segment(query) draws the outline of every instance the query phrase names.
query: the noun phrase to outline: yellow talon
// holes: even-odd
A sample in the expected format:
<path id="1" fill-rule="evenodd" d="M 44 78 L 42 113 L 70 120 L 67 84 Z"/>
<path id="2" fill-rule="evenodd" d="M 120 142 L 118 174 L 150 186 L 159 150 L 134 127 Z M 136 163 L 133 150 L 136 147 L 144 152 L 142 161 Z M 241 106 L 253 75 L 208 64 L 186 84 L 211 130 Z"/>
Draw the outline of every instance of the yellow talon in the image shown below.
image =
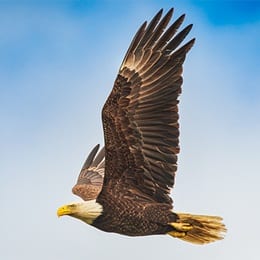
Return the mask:
<path id="1" fill-rule="evenodd" d="M 187 235 L 186 234 L 185 232 L 172 231 L 167 233 L 173 237 L 177 238 L 181 238 Z"/>
<path id="2" fill-rule="evenodd" d="M 191 224 L 187 223 L 180 223 L 174 222 L 169 224 L 178 231 L 182 232 L 186 232 L 191 230 L 193 228 Z"/>

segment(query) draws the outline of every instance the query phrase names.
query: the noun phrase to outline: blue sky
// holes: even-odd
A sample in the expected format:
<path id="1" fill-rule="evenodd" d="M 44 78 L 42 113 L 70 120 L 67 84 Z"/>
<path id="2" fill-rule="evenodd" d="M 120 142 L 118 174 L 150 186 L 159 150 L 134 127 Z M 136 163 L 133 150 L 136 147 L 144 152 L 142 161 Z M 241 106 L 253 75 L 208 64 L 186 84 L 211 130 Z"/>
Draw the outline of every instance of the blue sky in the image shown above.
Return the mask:
<path id="1" fill-rule="evenodd" d="M 260 50 L 260 1 L 162 1 L 156 0 L 136 1 L 0 1 L 0 116 L 1 120 L 0 135 L 0 197 L 1 203 L 0 242 L 2 246 L 0 258 L 5 260 L 22 259 L 105 259 L 134 259 L 147 258 L 152 259 L 165 258 L 188 259 L 191 255 L 195 259 L 258 259 L 259 230 L 258 221 L 260 217 L 259 202 L 259 192 L 260 102 Z M 184 83 L 180 106 L 181 140 L 181 153 L 179 159 L 179 169 L 173 194 L 175 210 L 206 214 L 217 214 L 223 216 L 229 230 L 225 240 L 211 245 L 200 247 L 188 244 L 166 236 L 139 238 L 131 238 L 100 232 L 72 218 L 56 218 L 56 208 L 62 204 L 77 200 L 70 192 L 86 155 L 96 143 L 104 143 L 100 113 L 104 102 L 111 89 L 118 69 L 129 43 L 140 24 L 145 20 L 150 20 L 161 7 L 166 10 L 175 6 L 175 18 L 186 12 L 185 25 L 193 22 L 194 28 L 186 40 L 196 37 L 196 43 L 187 57 L 184 68 Z"/>

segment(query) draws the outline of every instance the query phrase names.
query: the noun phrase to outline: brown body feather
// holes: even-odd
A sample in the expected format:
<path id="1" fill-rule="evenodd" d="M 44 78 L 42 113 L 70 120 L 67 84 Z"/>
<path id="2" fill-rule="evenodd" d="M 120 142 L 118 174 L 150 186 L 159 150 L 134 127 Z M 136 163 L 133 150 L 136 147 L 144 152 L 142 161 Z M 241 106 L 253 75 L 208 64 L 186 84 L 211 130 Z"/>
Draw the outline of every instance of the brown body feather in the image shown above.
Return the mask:
<path id="1" fill-rule="evenodd" d="M 102 116 L 105 141 L 105 150 L 93 160 L 99 148 L 94 148 L 83 167 L 73 192 L 85 200 L 97 199 L 93 202 L 85 204 L 92 206 L 92 212 L 99 212 L 96 218 L 87 219 L 88 215 L 84 212 L 78 212 L 71 214 L 100 229 L 109 232 L 114 232 L 131 236 L 140 236 L 158 234 L 168 234 L 190 242 L 202 244 L 222 238 L 222 234 L 225 230 L 220 218 L 187 214 L 177 214 L 172 212 L 172 200 L 169 194 L 174 184 L 175 173 L 177 169 L 177 156 L 179 149 L 178 97 L 181 92 L 183 64 L 187 53 L 193 45 L 195 40 L 193 39 L 182 45 L 182 42 L 193 26 L 191 24 L 176 34 L 184 19 L 184 14 L 168 27 L 173 12 L 172 8 L 163 18 L 161 9 L 148 25 L 146 21 L 140 28 L 132 41 L 120 68 L 112 90 L 102 110 Z M 60 209 L 59 213 L 67 211 L 67 207 Z M 99 204 L 96 211 L 94 206 Z M 103 159 L 105 155 L 105 165 Z"/>
<path id="2" fill-rule="evenodd" d="M 182 67 L 186 54 L 194 43 L 194 39 L 180 47 L 182 41 L 191 29 L 191 24 L 174 37 L 176 32 L 183 20 L 183 15 L 165 31 L 173 12 L 172 8 L 161 20 L 162 9 L 148 25 L 144 23 L 135 36 L 129 48 L 121 66 L 112 91 L 103 107 L 102 116 L 105 139 L 105 150 L 106 162 L 104 182 L 102 190 L 96 201 L 103 206 L 103 214 L 94 221 L 93 225 L 103 230 L 130 235 L 141 235 L 162 234 L 173 229 L 168 223 L 176 221 L 176 216 L 172 211 L 172 200 L 169 195 L 170 190 L 174 183 L 174 179 L 177 168 L 177 154 L 179 150 L 178 97 L 181 92 L 182 78 Z"/>

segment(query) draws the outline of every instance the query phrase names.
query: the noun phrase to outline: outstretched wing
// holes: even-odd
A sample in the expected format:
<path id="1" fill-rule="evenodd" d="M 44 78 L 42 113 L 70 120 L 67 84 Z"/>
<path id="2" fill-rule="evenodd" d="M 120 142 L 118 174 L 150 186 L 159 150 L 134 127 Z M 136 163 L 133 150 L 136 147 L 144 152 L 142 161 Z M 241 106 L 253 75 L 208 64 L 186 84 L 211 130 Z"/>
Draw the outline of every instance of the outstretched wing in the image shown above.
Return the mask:
<path id="1" fill-rule="evenodd" d="M 72 192 L 80 197 L 84 200 L 89 200 L 96 199 L 102 188 L 105 168 L 105 154 L 104 147 L 100 150 L 98 154 L 97 153 L 99 149 L 99 144 L 92 149 L 92 150 L 88 156 L 80 172 L 76 185 L 72 188 Z"/>
<path id="2" fill-rule="evenodd" d="M 161 9 L 149 24 L 145 22 L 140 28 L 133 39 L 121 66 L 113 88 L 103 108 L 102 116 L 105 139 L 106 166 L 104 184 L 100 197 L 105 196 L 107 191 L 119 186 L 121 190 L 126 190 L 136 197 L 140 194 L 153 201 L 162 202 L 171 204 L 172 200 L 169 196 L 170 188 L 173 187 L 175 173 L 177 169 L 177 156 L 179 149 L 178 97 L 181 92 L 182 78 L 182 67 L 186 54 L 192 46 L 195 40 L 193 39 L 184 45 L 180 45 L 193 26 L 188 26 L 175 36 L 177 30 L 184 20 L 184 14 L 180 17 L 165 30 L 173 14 L 173 8 L 161 20 L 162 12 Z"/>

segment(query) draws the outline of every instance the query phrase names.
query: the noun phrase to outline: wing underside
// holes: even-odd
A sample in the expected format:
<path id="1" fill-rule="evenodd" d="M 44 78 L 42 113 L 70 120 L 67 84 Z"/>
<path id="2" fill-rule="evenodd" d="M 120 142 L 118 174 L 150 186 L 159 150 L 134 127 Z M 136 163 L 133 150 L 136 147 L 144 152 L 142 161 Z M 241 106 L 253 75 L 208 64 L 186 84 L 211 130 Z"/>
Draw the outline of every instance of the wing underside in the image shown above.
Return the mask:
<path id="1" fill-rule="evenodd" d="M 80 197 L 84 200 L 91 200 L 96 199 L 102 188 L 105 168 L 105 153 L 104 148 L 101 149 L 97 155 L 97 153 L 99 149 L 99 145 L 96 145 L 92 150 L 88 156 L 80 172 L 76 185 L 73 187 L 72 192 L 76 195 Z"/>
<path id="2" fill-rule="evenodd" d="M 103 108 L 102 116 L 105 139 L 106 163 L 104 186 L 101 195 L 112 189 L 116 185 L 120 185 L 125 189 L 148 196 L 152 201 L 172 203 L 169 193 L 174 184 L 174 178 L 177 167 L 177 156 L 179 149 L 178 97 L 181 92 L 182 78 L 182 67 L 186 54 L 194 44 L 194 38 L 184 45 L 180 45 L 193 26 L 189 25 L 177 34 L 176 33 L 184 19 L 184 14 L 168 26 L 173 13 L 173 8 L 163 17 L 161 9 L 148 25 L 146 21 L 140 28 L 133 39 L 121 66 L 113 88 Z"/>

